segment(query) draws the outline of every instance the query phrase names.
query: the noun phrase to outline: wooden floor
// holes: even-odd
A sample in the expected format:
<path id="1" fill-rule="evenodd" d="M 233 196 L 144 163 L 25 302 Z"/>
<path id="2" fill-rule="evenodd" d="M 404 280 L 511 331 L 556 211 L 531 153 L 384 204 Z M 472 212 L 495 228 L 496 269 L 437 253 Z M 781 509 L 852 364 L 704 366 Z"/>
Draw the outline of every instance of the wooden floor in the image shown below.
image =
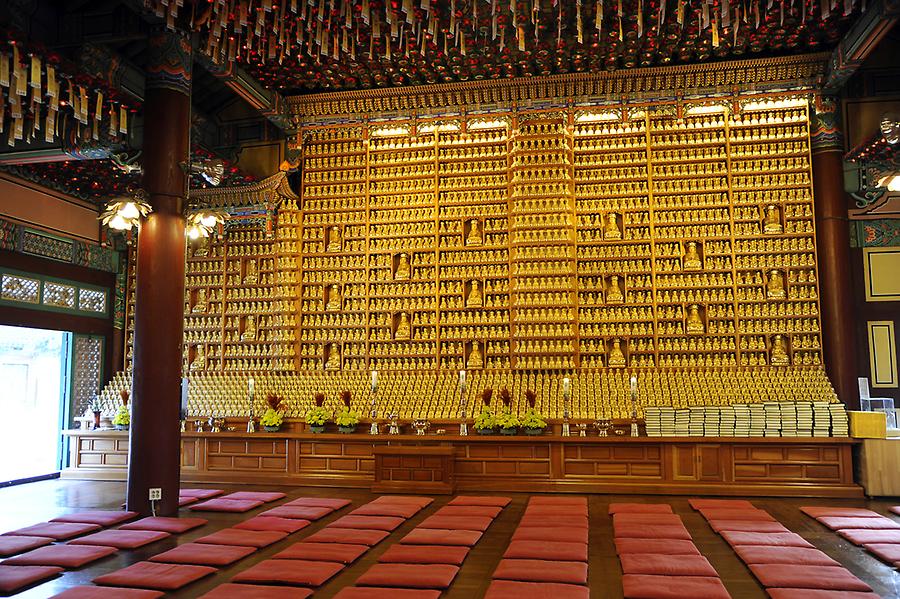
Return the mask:
<path id="1" fill-rule="evenodd" d="M 715 567 L 732 596 L 739 599 L 761 599 L 767 596 L 747 569 L 723 540 L 711 530 L 701 516 L 690 508 L 686 497 L 651 496 L 591 495 L 589 499 L 590 523 L 589 580 L 593 598 L 622 598 L 621 573 L 612 538 L 612 520 L 607 514 L 608 504 L 615 501 L 668 503 L 681 515 L 697 546 Z M 792 531 L 797 532 L 869 584 L 884 598 L 900 598 L 900 574 L 862 549 L 851 544 L 800 512 L 801 505 L 817 505 L 867 507 L 886 514 L 888 506 L 900 504 L 900 499 L 892 501 L 809 499 L 752 498 L 756 506 L 767 510 Z M 124 499 L 124 483 L 50 480 L 0 490 L 0 532 L 33 524 L 62 514 L 87 508 L 116 509 Z M 502 494 L 514 498 L 469 555 L 454 583 L 442 599 L 478 599 L 482 596 L 524 510 L 528 494 Z M 134 551 L 125 551 L 78 571 L 67 572 L 59 578 L 15 596 L 24 599 L 46 598 L 71 586 L 90 583 L 91 579 L 248 518 L 248 514 L 203 514 L 211 524 Z M 437 496 L 433 504 L 408 521 L 387 539 L 320 589 L 314 597 L 328 599 L 343 587 L 351 585 L 392 544 L 448 500 L 448 496 Z M 326 525 L 337 516 L 332 515 L 212 576 L 169 596 L 182 598 L 197 597 L 231 578 L 235 573 L 271 556 Z M 289 488 L 288 498 L 302 496 L 346 497 L 358 505 L 373 498 L 372 493 L 349 489 Z M 267 491 L 284 489 L 261 486 L 242 488 Z"/>

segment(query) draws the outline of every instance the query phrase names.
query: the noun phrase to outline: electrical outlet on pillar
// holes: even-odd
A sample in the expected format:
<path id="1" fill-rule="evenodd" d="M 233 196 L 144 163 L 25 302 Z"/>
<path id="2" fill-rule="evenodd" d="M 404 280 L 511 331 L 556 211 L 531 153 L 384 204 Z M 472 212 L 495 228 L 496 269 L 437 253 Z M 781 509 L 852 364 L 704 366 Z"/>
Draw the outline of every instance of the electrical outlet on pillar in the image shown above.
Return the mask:
<path id="1" fill-rule="evenodd" d="M 149 488 L 149 501 L 158 501 L 162 499 L 162 488 Z"/>

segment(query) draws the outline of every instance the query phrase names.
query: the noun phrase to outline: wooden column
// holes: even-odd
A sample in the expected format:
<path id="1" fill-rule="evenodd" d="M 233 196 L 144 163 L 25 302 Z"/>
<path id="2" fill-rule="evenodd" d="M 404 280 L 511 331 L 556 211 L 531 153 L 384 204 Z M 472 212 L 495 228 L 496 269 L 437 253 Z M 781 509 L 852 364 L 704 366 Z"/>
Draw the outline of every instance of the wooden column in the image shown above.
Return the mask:
<path id="1" fill-rule="evenodd" d="M 180 467 L 180 437 L 179 414 L 182 359 L 185 246 L 183 202 L 187 192 L 187 178 L 181 166 L 189 157 L 190 107 L 192 52 L 190 38 L 181 32 L 157 31 L 150 37 L 144 110 L 143 183 L 154 211 L 144 222 L 138 236 L 132 414 L 127 496 L 128 510 L 150 513 L 149 488 L 162 488 L 162 501 L 157 504 L 157 515 L 177 514 Z"/>
<path id="2" fill-rule="evenodd" d="M 817 97 L 814 104 L 814 112 L 810 128 L 819 270 L 823 352 L 827 373 L 840 399 L 850 408 L 857 408 L 859 404 L 857 380 L 853 295 L 851 285 L 848 210 L 843 178 L 843 138 L 839 127 L 838 100 L 826 97 Z"/>

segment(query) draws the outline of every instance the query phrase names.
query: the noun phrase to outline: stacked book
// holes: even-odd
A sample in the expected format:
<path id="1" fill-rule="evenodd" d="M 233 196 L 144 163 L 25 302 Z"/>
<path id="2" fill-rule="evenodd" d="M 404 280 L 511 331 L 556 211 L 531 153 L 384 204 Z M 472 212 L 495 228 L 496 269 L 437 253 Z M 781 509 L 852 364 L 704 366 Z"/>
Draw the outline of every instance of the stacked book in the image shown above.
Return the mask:
<path id="1" fill-rule="evenodd" d="M 717 407 L 707 407 L 704 411 L 704 436 L 709 437 L 714 437 L 723 436 L 720 426 L 720 409 Z"/>
<path id="2" fill-rule="evenodd" d="M 662 407 L 660 410 L 660 416 L 661 436 L 674 436 L 676 433 L 676 410 L 671 407 Z"/>
<path id="3" fill-rule="evenodd" d="M 750 436 L 751 422 L 751 414 L 750 407 L 745 404 L 735 404 L 733 407 L 735 416 L 734 429 L 734 436 L 739 437 L 746 437 Z"/>
<path id="4" fill-rule="evenodd" d="M 763 437 L 777 437 L 781 436 L 780 432 L 781 428 L 781 413 L 780 404 L 776 402 L 767 402 L 763 404 L 764 416 L 765 420 Z"/>
<path id="5" fill-rule="evenodd" d="M 759 437 L 764 436 L 764 432 L 766 428 L 766 415 L 763 404 L 749 404 L 750 416 L 750 421 L 749 436 L 754 437 Z"/>
<path id="6" fill-rule="evenodd" d="M 645 426 L 647 435 L 653 437 L 662 436 L 661 411 L 659 407 L 646 407 L 644 410 L 644 414 Z"/>
<path id="7" fill-rule="evenodd" d="M 786 437 L 797 437 L 797 411 L 795 403 L 783 402 L 780 403 L 781 425 L 781 436 Z"/>
<path id="8" fill-rule="evenodd" d="M 849 436 L 849 420 L 843 405 L 820 402 L 810 403 L 778 402 L 751 404 L 737 404 L 729 406 L 696 406 L 677 410 L 671 407 L 646 407 L 644 411 L 647 435 L 652 437 L 667 436 L 716 437 L 808 437 Z"/>
<path id="9" fill-rule="evenodd" d="M 849 436 L 849 420 L 844 405 L 839 403 L 834 404 L 829 404 L 829 406 L 831 417 L 831 435 L 835 437 L 845 437 Z"/>
<path id="10" fill-rule="evenodd" d="M 693 406 L 688 408 L 689 413 L 688 436 L 704 436 L 704 425 L 706 408 L 703 406 Z"/>
<path id="11" fill-rule="evenodd" d="M 801 437 L 809 437 L 813 436 L 814 421 L 812 404 L 808 403 L 796 403 L 797 425 L 797 435 Z"/>
<path id="12" fill-rule="evenodd" d="M 690 412 L 686 409 L 676 410 L 675 417 L 675 436 L 689 436 L 689 430 Z"/>
<path id="13" fill-rule="evenodd" d="M 720 408 L 720 422 L 719 429 L 722 436 L 730 437 L 735 436 L 735 428 L 736 418 L 734 406 L 725 406 Z"/>
<path id="14" fill-rule="evenodd" d="M 831 417 L 830 404 L 825 402 L 813 402 L 812 407 L 814 421 L 813 436 L 818 437 L 826 437 L 830 436 L 831 428 Z"/>

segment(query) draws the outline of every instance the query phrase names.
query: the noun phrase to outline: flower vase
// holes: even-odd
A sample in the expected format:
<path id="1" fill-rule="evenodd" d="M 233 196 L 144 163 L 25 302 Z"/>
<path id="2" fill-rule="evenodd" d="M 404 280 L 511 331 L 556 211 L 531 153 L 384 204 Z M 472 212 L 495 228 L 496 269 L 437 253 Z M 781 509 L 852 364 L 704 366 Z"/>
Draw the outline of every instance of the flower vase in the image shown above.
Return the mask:
<path id="1" fill-rule="evenodd" d="M 345 434 L 349 434 L 354 433 L 356 429 L 356 425 L 353 425 L 349 426 L 339 426 L 339 432 Z"/>
<path id="2" fill-rule="evenodd" d="M 476 428 L 476 431 L 481 435 L 490 435 L 495 434 L 496 430 L 493 428 Z"/>
<path id="3" fill-rule="evenodd" d="M 100 428 L 101 424 L 101 420 L 102 412 L 98 410 L 94 411 L 93 412 L 94 422 L 93 424 L 94 430 L 98 430 Z"/>
<path id="4" fill-rule="evenodd" d="M 317 434 L 323 433 L 325 430 L 325 426 L 324 424 L 322 425 L 308 425 L 311 432 Z"/>
<path id="5" fill-rule="evenodd" d="M 267 432 L 277 432 L 281 429 L 279 425 L 274 426 L 264 425 L 263 429 Z"/>
<path id="6" fill-rule="evenodd" d="M 504 428 L 500 428 L 500 434 L 509 436 L 514 435 L 518 432 L 516 427 L 502 427 Z"/>
<path id="7" fill-rule="evenodd" d="M 115 424 L 115 429 L 121 431 L 125 431 L 129 430 L 129 425 L 127 425 L 117 424 L 116 426 Z"/>
<path id="8" fill-rule="evenodd" d="M 535 428 L 525 427 L 524 430 L 526 435 L 537 436 L 542 435 L 544 431 L 544 428 Z"/>

